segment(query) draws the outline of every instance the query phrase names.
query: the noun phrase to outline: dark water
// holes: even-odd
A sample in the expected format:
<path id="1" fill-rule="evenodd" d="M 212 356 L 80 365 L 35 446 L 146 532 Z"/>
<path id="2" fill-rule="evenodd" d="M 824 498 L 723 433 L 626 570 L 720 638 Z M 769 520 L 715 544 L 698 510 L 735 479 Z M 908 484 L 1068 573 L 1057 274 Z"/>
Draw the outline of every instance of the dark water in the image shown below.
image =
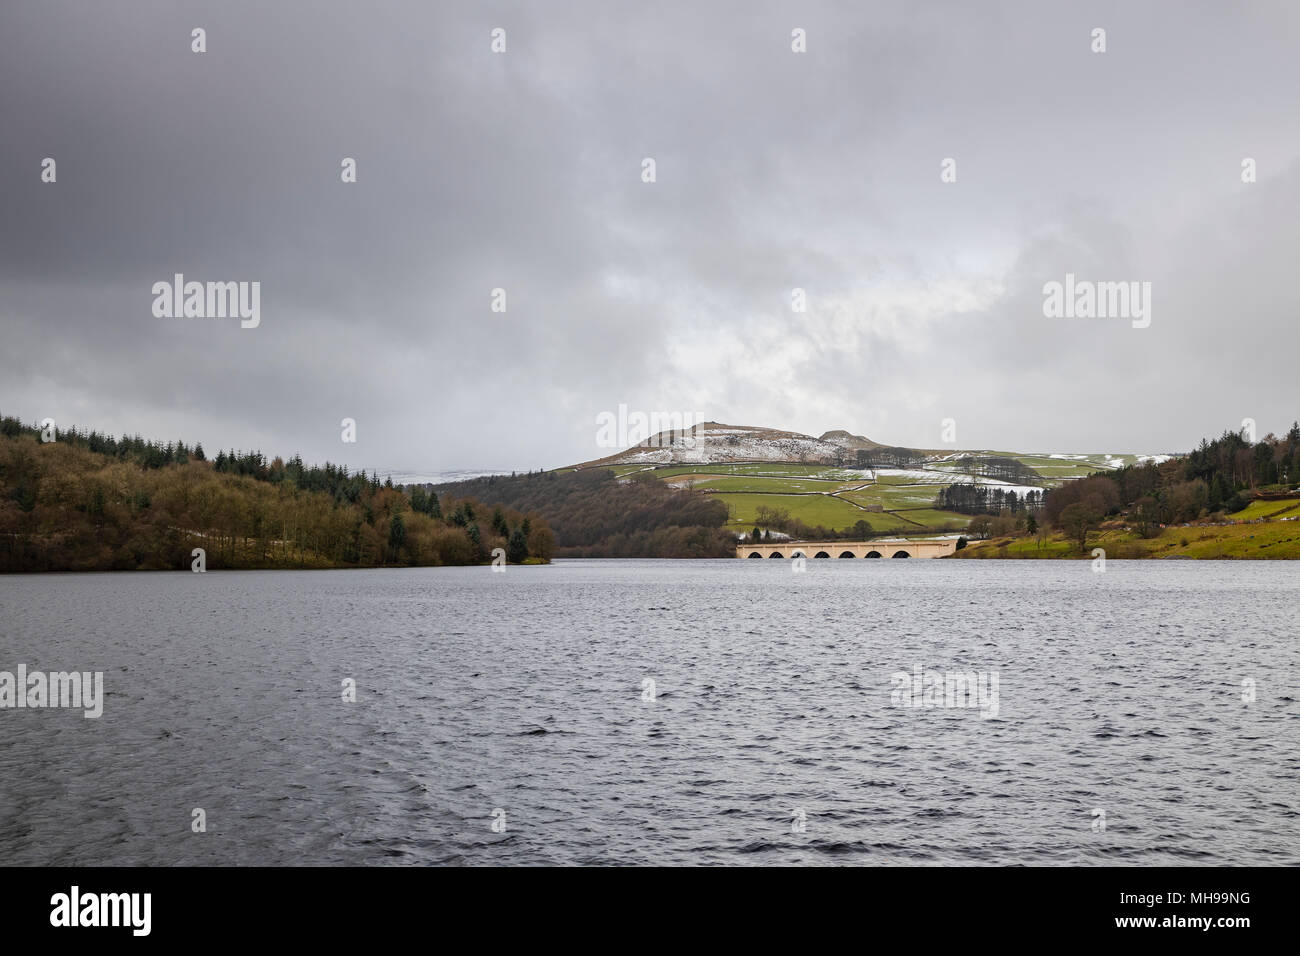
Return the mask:
<path id="1" fill-rule="evenodd" d="M 0 578 L 0 668 L 104 670 L 106 700 L 98 721 L 67 710 L 0 710 L 0 861 L 7 864 L 652 863 L 721 864 L 1300 864 L 1299 570 L 1286 562 L 1111 562 L 1097 575 L 1088 562 L 812 561 L 797 575 L 786 561 L 561 562 L 545 568 L 75 575 Z M 998 716 L 967 708 L 906 709 L 891 702 L 891 675 L 914 667 L 998 674 Z M 206 811 L 207 833 L 191 832 L 192 809 Z M 357 702 L 342 701 L 342 679 L 356 680 Z M 1255 702 L 1242 702 L 1244 679 L 1255 680 Z M 642 700 L 643 679 L 655 680 L 656 700 Z M 492 832 L 495 809 L 505 811 L 505 833 Z"/>

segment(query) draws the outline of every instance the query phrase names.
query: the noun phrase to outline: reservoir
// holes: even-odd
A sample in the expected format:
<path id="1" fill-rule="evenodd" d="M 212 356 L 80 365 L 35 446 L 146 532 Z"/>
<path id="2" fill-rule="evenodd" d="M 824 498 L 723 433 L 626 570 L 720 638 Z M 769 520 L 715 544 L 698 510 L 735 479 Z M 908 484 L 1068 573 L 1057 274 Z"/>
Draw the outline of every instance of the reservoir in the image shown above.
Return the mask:
<path id="1" fill-rule="evenodd" d="M 685 561 L 562 560 L 550 566 L 311 571 L 17 575 L 0 578 L 0 670 L 104 672 L 100 718 L 57 708 L 0 709 L 0 850 L 8 864 L 975 864 L 1300 864 L 1299 578 L 1290 562 L 1109 562 L 1101 575 L 1086 561 L 809 560 L 798 575 L 787 560 Z M 962 696 L 978 687 L 984 707 Z"/>

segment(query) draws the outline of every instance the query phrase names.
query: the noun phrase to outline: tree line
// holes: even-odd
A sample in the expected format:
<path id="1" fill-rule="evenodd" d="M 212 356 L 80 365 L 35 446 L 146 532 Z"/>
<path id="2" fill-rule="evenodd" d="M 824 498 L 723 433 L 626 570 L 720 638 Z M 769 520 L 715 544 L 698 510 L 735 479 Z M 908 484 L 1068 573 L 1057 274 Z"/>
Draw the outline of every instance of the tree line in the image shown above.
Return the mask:
<path id="1" fill-rule="evenodd" d="M 957 460 L 958 470 L 964 473 L 1020 484 L 1035 484 L 1041 481 L 1042 477 L 1036 470 L 1017 459 L 1001 456 L 965 456 Z"/>
<path id="2" fill-rule="evenodd" d="M 1258 442 L 1251 442 L 1244 434 L 1226 431 L 1217 439 L 1203 439 L 1198 447 L 1186 455 L 1158 464 L 1148 462 L 1124 466 L 1108 474 L 1094 474 L 1049 491 L 1044 502 L 1044 518 L 1052 526 L 1063 530 L 1085 550 L 1089 532 L 1107 518 L 1124 514 L 1133 528 L 1144 537 L 1158 536 L 1161 526 L 1220 516 L 1243 509 L 1258 492 L 1296 490 L 1300 485 L 1300 424 L 1294 423 L 1282 439 L 1271 433 Z"/>
<path id="3" fill-rule="evenodd" d="M 42 428 L 0 416 L 0 571 L 109 570 L 190 568 L 193 548 L 204 549 L 207 568 L 293 568 L 463 565 L 487 562 L 498 547 L 511 562 L 551 560 L 555 538 L 544 518 L 526 510 L 482 504 L 466 496 L 439 496 L 422 488 L 405 489 L 338 465 L 306 467 L 298 456 L 268 460 L 259 452 L 223 452 L 208 460 L 200 445 L 113 438 L 92 431 L 60 430 L 45 442 Z"/>
<path id="4" fill-rule="evenodd" d="M 857 468 L 909 468 L 922 466 L 927 460 L 924 454 L 915 450 L 899 446 L 856 451 Z"/>
<path id="5" fill-rule="evenodd" d="M 1043 493 L 1032 489 L 1022 495 L 1013 489 L 969 483 L 960 483 L 944 487 L 936 494 L 935 508 L 970 515 L 999 515 L 1005 510 L 1014 515 L 1027 511 L 1037 512 L 1043 505 Z"/>

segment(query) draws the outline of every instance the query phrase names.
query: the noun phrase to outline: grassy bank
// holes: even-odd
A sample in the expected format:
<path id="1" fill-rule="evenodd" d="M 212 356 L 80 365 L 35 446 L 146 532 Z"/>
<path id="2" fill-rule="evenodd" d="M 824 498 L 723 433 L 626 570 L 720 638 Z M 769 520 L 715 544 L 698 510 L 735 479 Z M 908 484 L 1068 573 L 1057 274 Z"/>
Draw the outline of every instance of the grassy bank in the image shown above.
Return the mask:
<path id="1" fill-rule="evenodd" d="M 1091 558 L 1091 548 L 1102 547 L 1109 559 L 1180 558 L 1203 559 L 1285 559 L 1300 560 L 1300 521 L 1251 521 L 1225 525 L 1200 525 L 1165 527 L 1156 537 L 1142 538 L 1134 532 L 1116 528 L 1103 529 L 1088 536 L 1088 550 L 1080 551 L 1076 541 L 1068 541 L 1059 533 L 1043 539 L 1030 535 L 1020 535 L 973 542 L 953 556 L 960 558 L 1017 558 L 1021 559 L 1056 558 Z"/>

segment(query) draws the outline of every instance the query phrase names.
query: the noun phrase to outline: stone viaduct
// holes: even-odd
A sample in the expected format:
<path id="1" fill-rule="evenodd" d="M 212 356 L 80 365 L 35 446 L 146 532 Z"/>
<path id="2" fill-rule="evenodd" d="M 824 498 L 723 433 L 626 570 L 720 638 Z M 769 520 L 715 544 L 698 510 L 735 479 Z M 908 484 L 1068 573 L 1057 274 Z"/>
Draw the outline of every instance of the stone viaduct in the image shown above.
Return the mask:
<path id="1" fill-rule="evenodd" d="M 937 558 L 952 554 L 956 551 L 956 538 L 936 539 L 883 539 L 865 542 L 796 542 L 790 541 L 755 544 L 742 543 L 737 546 L 737 558 L 792 558 L 799 555 L 809 558 Z"/>

